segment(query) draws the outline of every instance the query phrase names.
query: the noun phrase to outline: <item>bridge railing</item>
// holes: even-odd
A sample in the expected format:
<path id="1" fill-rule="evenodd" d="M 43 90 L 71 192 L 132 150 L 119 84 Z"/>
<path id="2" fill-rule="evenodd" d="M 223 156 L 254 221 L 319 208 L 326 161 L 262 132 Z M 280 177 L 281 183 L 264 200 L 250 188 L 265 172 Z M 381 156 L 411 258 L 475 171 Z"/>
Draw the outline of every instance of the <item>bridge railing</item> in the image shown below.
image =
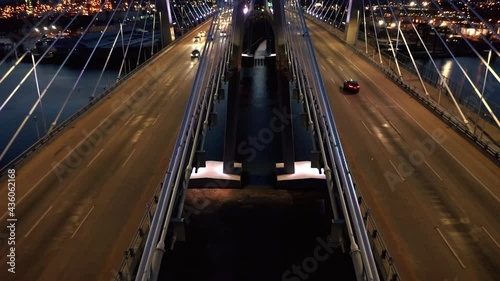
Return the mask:
<path id="1" fill-rule="evenodd" d="M 335 219 L 338 219 L 338 214 L 334 213 L 336 208 L 342 211 L 351 245 L 351 255 L 358 280 L 400 280 L 396 269 L 380 236 L 374 223 L 373 219 L 362 215 L 362 210 L 365 214 L 368 209 L 366 205 L 360 205 L 352 175 L 349 169 L 332 113 L 330 103 L 323 82 L 312 44 L 302 11 L 298 3 L 291 1 L 285 4 L 286 14 L 284 21 L 287 49 L 288 53 L 293 53 L 289 59 L 295 81 L 298 85 L 300 99 L 306 112 L 311 133 L 316 140 L 315 146 L 319 152 L 321 160 L 313 165 L 324 171 L 326 178 Z M 336 206 L 335 199 L 339 201 L 340 207 Z"/>
<path id="2" fill-rule="evenodd" d="M 202 54 L 181 126 L 167 172 L 164 178 L 154 214 L 147 213 L 149 225 L 143 220 L 145 226 L 149 226 L 147 234 L 137 231 L 130 246 L 140 250 L 133 259 L 129 260 L 127 255 L 124 259 L 120 272 L 115 276 L 115 280 L 154 280 L 158 278 L 164 253 L 169 248 L 164 245 L 170 242 L 170 248 L 182 234 L 176 230 L 183 229 L 182 211 L 192 169 L 201 163 L 197 160 L 205 136 L 213 108 L 216 102 L 221 78 L 225 70 L 229 57 L 228 52 L 232 51 L 230 39 L 221 40 L 220 35 L 216 37 L 215 26 L 212 22 Z M 213 17 L 218 18 L 219 8 Z M 228 31 L 228 36 L 232 35 Z"/>

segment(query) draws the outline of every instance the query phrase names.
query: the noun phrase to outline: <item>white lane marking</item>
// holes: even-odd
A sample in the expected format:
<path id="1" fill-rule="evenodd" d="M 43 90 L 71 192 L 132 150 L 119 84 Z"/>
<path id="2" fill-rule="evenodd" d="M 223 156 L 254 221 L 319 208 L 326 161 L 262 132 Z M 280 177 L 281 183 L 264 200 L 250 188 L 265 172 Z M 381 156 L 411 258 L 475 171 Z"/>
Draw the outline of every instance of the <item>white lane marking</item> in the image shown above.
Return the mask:
<path id="1" fill-rule="evenodd" d="M 128 102 L 131 97 L 132 97 L 147 84 L 151 82 L 155 78 L 151 78 L 146 81 L 138 88 L 131 94 L 118 106 L 97 126 L 83 139 L 72 149 L 68 153 L 66 157 L 60 161 L 50 170 L 17 201 L 16 203 L 17 207 L 34 189 L 37 186 L 50 174 L 64 161 L 66 160 L 67 156 L 72 154 L 74 150 L 80 146 L 84 142 L 98 129 L 100 128 L 102 124 L 106 122 L 112 114 L 118 110 L 123 108 L 121 107 Z M 157 57 L 152 61 L 150 63 L 156 62 L 159 58 L 169 51 L 169 50 L 177 45 L 175 42 L 171 47 L 167 48 L 162 54 Z M 7 210 L 0 218 L 0 221 L 4 219 L 7 216 L 8 212 Z"/>
<path id="2" fill-rule="evenodd" d="M 350 104 L 349 100 L 344 96 L 343 96 L 347 103 Z"/>
<path id="3" fill-rule="evenodd" d="M 430 165 L 427 161 L 424 161 L 425 163 L 434 173 L 442 182 L 443 180 L 439 175 Z"/>
<path id="4" fill-rule="evenodd" d="M 338 68 L 343 71 L 343 68 L 342 67 L 338 65 Z"/>
<path id="5" fill-rule="evenodd" d="M 133 153 L 130 153 L 129 157 L 128 157 L 122 166 L 123 167 L 124 167 L 132 155 L 135 151 L 137 149 L 135 149 L 131 152 Z"/>
<path id="6" fill-rule="evenodd" d="M 369 130 L 367 126 L 364 122 L 363 120 L 360 120 L 364 126 L 366 130 L 367 130 L 370 135 L 372 135 L 371 131 Z"/>
<path id="7" fill-rule="evenodd" d="M 442 233 L 439 229 L 439 228 L 436 227 L 436 229 L 441 237 L 449 248 L 453 254 L 460 264 L 464 269 L 466 268 L 462 261 L 461 260 L 458 256 L 457 254 L 451 246 Z"/>
<path id="8" fill-rule="evenodd" d="M 369 97 L 365 95 L 364 97 L 371 103 L 374 105 L 376 104 L 369 98 Z"/>
<path id="9" fill-rule="evenodd" d="M 134 113 L 124 125 L 124 126 L 128 126 L 126 125 L 134 118 L 135 114 Z"/>
<path id="10" fill-rule="evenodd" d="M 394 124 L 390 121 L 388 121 L 391 125 L 397 132 L 398 134 L 402 136 L 401 132 L 400 132 Z"/>
<path id="11" fill-rule="evenodd" d="M 178 91 L 177 89 L 172 95 L 171 97 L 172 99 L 177 95 Z"/>
<path id="12" fill-rule="evenodd" d="M 161 115 L 161 113 L 160 113 L 155 120 L 152 125 L 156 125 L 155 124 Z"/>
<path id="13" fill-rule="evenodd" d="M 492 197 L 499 203 L 500 203 L 500 198 L 497 196 L 481 181 L 468 169 L 447 149 L 438 141 L 435 138 L 432 134 L 431 134 L 406 111 L 406 110 L 381 88 L 381 87 L 370 78 L 358 67 L 352 62 L 351 63 L 352 65 L 362 73 L 369 80 L 395 104 L 413 121 L 425 132 L 444 150 L 463 168 L 488 192 L 489 192 Z M 344 57 L 347 59 L 345 56 Z"/>
<path id="14" fill-rule="evenodd" d="M 331 80 L 334 85 L 335 83 L 333 78 L 332 78 L 329 79 Z"/>
<path id="15" fill-rule="evenodd" d="M 71 237 L 72 238 L 73 238 L 84 223 L 94 208 L 95 206 L 94 204 L 83 220 L 75 231 Z"/>
<path id="16" fill-rule="evenodd" d="M 396 169 L 396 171 L 404 183 L 405 180 L 396 167 L 392 162 L 393 161 L 389 160 L 390 163 L 393 167 L 395 171 Z"/>
<path id="17" fill-rule="evenodd" d="M 88 167 L 92 164 L 97 157 L 103 152 L 103 149 L 101 149 L 101 150 L 91 161 L 87 166 Z"/>
<path id="18" fill-rule="evenodd" d="M 155 95 L 157 91 L 154 91 L 150 96 L 148 99 L 149 100 Z"/>
<path id="19" fill-rule="evenodd" d="M 493 237 L 486 229 L 483 225 L 482 228 L 486 233 L 493 241 L 497 246 L 499 249 L 500 247 L 500 245 Z"/>
<path id="20" fill-rule="evenodd" d="M 52 208 L 53 206 L 52 204 L 46 211 L 38 220 L 24 236 L 25 237 L 27 237 L 34 229 Z"/>
<path id="21" fill-rule="evenodd" d="M 322 65 L 321 64 L 322 69 L 326 71 L 325 67 Z"/>

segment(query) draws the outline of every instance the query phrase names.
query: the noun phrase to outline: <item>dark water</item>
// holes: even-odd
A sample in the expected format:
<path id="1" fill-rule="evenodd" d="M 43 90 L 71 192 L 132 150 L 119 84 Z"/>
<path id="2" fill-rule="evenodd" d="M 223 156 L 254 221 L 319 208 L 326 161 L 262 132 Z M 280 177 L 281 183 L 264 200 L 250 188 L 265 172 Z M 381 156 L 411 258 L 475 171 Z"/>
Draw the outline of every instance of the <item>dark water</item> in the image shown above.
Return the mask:
<path id="1" fill-rule="evenodd" d="M 95 95 L 100 95 L 105 87 L 112 85 L 116 80 L 118 70 L 106 70 L 96 90 L 96 85 L 102 70 L 95 67 L 86 70 L 81 76 L 81 67 L 63 67 L 44 96 L 41 103 L 34 107 L 38 99 L 38 92 L 34 72 L 29 75 L 22 85 L 20 83 L 33 65 L 29 63 L 20 63 L 0 85 L 0 153 L 3 153 L 7 145 L 30 112 L 34 108 L 31 115 L 10 148 L 0 162 L 0 168 L 5 166 L 10 161 L 37 141 L 37 139 L 45 134 L 51 123 L 55 121 L 56 117 L 60 114 L 57 124 L 61 123 L 87 104 L 95 88 Z M 58 69 L 60 65 L 48 64 L 39 64 L 36 69 L 40 93 L 42 93 Z M 14 62 L 6 62 L 0 66 L 0 79 L 7 73 Z M 9 95 L 20 85 L 16 93 L 9 100 Z M 67 98 L 67 104 L 62 108 Z M 81 78 L 77 84 L 80 74 Z M 73 88 L 73 93 L 69 95 Z"/>
<path id="2" fill-rule="evenodd" d="M 460 57 L 456 59 L 470 78 L 472 84 L 468 81 L 457 63 L 451 58 L 434 60 L 443 75 L 449 79 L 449 87 L 454 92 L 457 99 L 462 101 L 462 103 L 466 103 L 472 107 L 476 107 L 479 103 L 480 97 L 475 92 L 472 85 L 474 85 L 488 102 L 493 111 L 496 115 L 500 115 L 500 82 L 489 72 L 486 79 L 486 83 L 483 92 L 483 84 L 485 80 L 486 66 L 479 59 L 470 57 Z M 424 66 L 420 68 L 421 75 L 435 81 L 440 80 L 431 61 L 426 61 L 419 61 Z M 500 57 L 489 62 L 491 67 L 500 77 Z M 487 57 L 484 61 L 487 62 Z"/>

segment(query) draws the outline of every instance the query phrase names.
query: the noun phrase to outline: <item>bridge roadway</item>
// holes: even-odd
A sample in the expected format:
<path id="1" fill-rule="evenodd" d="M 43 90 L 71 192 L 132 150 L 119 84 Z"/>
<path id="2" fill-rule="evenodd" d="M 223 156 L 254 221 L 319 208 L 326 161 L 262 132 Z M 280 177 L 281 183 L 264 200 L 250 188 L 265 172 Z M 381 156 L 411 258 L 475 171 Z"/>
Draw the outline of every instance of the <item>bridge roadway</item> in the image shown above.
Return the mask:
<path id="1" fill-rule="evenodd" d="M 312 23 L 308 22 L 336 119 L 351 168 L 395 260 L 403 280 L 498 280 L 499 228 L 495 215 L 499 213 L 499 169 L 481 154 L 377 71 Z M 191 36 L 187 36 L 148 67 L 120 87 L 117 92 L 32 159 L 17 173 L 17 260 L 16 275 L 6 274 L 6 257 L 0 257 L 0 280 L 110 280 L 118 266 L 150 198 L 166 168 L 196 69 L 188 57 L 192 49 Z M 90 154 L 82 158 L 81 163 L 60 181 L 51 166 L 61 160 L 66 153 L 85 138 L 84 130 L 91 132 L 103 120 L 109 120 L 111 129 L 104 131 L 101 144 L 90 145 Z M 415 162 L 415 171 L 407 174 L 399 173 L 406 179 L 390 188 L 383 173 L 400 176 L 394 169 L 405 159 L 421 150 L 414 141 L 426 142 L 431 139 L 429 133 L 436 130 L 446 135 L 444 141 L 425 156 L 426 163 Z M 352 77 L 361 81 L 362 89 L 359 95 L 345 95 L 339 88 L 344 77 Z M 117 105 L 137 90 L 141 98 L 134 102 L 137 106 L 128 111 L 121 109 L 114 111 Z M 2 227 L 0 247 L 2 253 L 6 252 L 5 228 Z M 0 196 L 4 198 L 6 191 L 1 189 Z"/>
<path id="2" fill-rule="evenodd" d="M 308 20 L 308 26 L 344 148 L 355 178 L 390 251 L 403 280 L 441 281 L 446 280 L 499 280 L 500 257 L 500 222 L 498 218 L 500 211 L 500 169 L 470 144 L 397 86 L 370 64 L 360 58 L 347 47 L 331 37 L 326 30 Z M 361 88 L 359 95 L 347 95 L 341 90 L 343 79 L 353 78 L 360 82 Z M 411 164 L 414 169 L 404 171 L 401 167 L 403 161 Z M 389 172 L 392 176 L 390 182 L 385 177 Z M 442 140 L 440 145 L 434 140 Z M 427 146 L 418 146 L 417 142 Z"/>
<path id="3" fill-rule="evenodd" d="M 115 94 L 106 99 L 89 114 L 82 118 L 19 170 L 16 177 L 17 193 L 17 205 L 15 213 L 18 219 L 16 231 L 16 274 L 7 273 L 6 255 L 7 251 L 5 209 L 1 212 L 1 235 L 0 280 L 70 280 L 74 281 L 111 280 L 120 265 L 125 250 L 128 246 L 146 209 L 146 205 L 153 195 L 167 168 L 197 68 L 198 60 L 190 60 L 190 54 L 193 49 L 192 35 L 187 35 L 148 66 L 136 74 L 118 88 Z M 73 155 L 73 160 L 62 161 L 64 156 L 82 141 L 88 147 Z M 53 164 L 60 162 L 68 167 L 67 171 L 53 169 Z M 6 183 L 2 180 L 0 198 L 7 198 Z M 87 132 L 94 132 L 90 138 L 86 138 Z M 209 23 L 201 27 L 208 30 Z M 58 170 L 63 181 L 58 180 Z M 126 106 L 119 106 L 125 102 Z"/>

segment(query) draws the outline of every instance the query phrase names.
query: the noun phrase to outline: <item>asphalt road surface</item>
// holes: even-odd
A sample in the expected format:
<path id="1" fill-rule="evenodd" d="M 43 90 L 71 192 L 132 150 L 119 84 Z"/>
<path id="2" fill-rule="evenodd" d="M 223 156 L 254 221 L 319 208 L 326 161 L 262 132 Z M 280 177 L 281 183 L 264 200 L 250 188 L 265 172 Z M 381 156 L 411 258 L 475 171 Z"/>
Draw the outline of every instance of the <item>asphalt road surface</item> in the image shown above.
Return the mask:
<path id="1" fill-rule="evenodd" d="M 378 71 L 337 40 L 331 37 L 326 30 L 308 20 L 311 36 L 345 152 L 358 185 L 369 206 L 403 280 L 424 280 L 428 281 L 459 280 L 500 280 L 500 219 L 500 169 L 470 144 Z M 361 89 L 357 95 L 342 91 L 343 81 L 350 78 L 360 81 Z"/>
<path id="2" fill-rule="evenodd" d="M 15 274 L 7 272 L 7 236 L 6 208 L 1 210 L 0 280 L 111 280 L 116 273 L 126 250 L 146 210 L 146 206 L 157 188 L 167 168 L 199 62 L 190 58 L 191 51 L 195 48 L 192 38 L 199 30 L 209 28 L 209 22 L 176 42 L 154 61 L 123 84 L 89 113 L 82 118 L 56 140 L 42 150 L 30 161 L 16 172 L 16 185 Z M 3 206 L 7 196 L 7 184 L 2 180 L 0 191 Z"/>

